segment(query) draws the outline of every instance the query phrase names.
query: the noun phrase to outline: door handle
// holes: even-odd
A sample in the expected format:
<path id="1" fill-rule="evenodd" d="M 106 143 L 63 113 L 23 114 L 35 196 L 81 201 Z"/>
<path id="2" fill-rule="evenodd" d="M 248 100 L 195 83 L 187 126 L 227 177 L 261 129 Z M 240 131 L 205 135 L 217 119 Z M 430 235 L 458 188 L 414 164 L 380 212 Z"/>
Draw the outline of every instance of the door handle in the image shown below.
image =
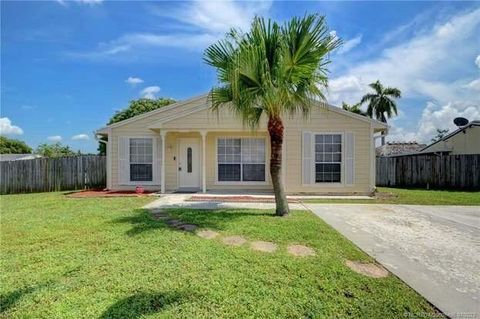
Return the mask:
<path id="1" fill-rule="evenodd" d="M 182 168 L 180 167 L 178 167 L 178 171 L 182 171 Z"/>

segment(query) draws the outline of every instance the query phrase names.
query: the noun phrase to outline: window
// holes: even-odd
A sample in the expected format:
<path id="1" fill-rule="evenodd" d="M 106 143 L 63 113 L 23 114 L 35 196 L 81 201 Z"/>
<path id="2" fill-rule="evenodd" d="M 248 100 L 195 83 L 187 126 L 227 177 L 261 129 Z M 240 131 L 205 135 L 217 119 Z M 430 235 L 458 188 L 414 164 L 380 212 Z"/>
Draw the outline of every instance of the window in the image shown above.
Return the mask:
<path id="1" fill-rule="evenodd" d="M 151 138 L 130 138 L 129 142 L 130 166 L 130 181 L 153 181 L 153 142 Z"/>
<path id="2" fill-rule="evenodd" d="M 265 140 L 258 138 L 224 138 L 218 139 L 217 150 L 218 172 L 218 181 L 250 182 L 265 181 Z"/>
<path id="3" fill-rule="evenodd" d="M 192 149 L 193 148 L 189 147 L 187 149 L 187 171 L 188 173 L 192 173 Z"/>
<path id="4" fill-rule="evenodd" d="M 342 138 L 341 134 L 317 134 L 315 137 L 315 183 L 337 183 L 341 182 L 341 173 L 342 151 Z"/>

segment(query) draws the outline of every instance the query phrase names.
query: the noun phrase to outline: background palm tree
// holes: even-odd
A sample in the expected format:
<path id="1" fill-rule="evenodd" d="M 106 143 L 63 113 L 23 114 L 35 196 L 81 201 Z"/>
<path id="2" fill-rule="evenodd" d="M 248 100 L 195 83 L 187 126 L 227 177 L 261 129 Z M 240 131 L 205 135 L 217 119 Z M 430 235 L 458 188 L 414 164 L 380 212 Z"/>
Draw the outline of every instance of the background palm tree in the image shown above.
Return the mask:
<path id="1" fill-rule="evenodd" d="M 276 214 L 282 216 L 288 214 L 289 210 L 281 177 L 282 161 L 282 148 L 284 132 L 283 116 L 300 112 L 307 115 L 314 104 L 313 99 L 325 99 L 321 90 L 327 86 L 327 74 L 328 54 L 340 44 L 340 40 L 330 33 L 324 17 L 316 15 L 307 15 L 302 18 L 294 18 L 280 26 L 275 22 L 257 17 L 253 20 L 250 31 L 244 34 L 234 29 L 223 39 L 207 48 L 204 57 L 205 62 L 217 69 L 218 85 L 211 90 L 210 97 L 214 111 L 224 106 L 229 107 L 243 119 L 244 123 L 253 128 L 257 127 L 263 115 L 267 118 L 271 149 L 270 170 L 276 203 Z"/>
<path id="2" fill-rule="evenodd" d="M 368 103 L 367 111 L 367 115 L 372 118 L 374 117 L 382 122 L 387 123 L 387 118 L 391 118 L 393 114 L 397 115 L 397 107 L 396 103 L 394 99 L 401 97 L 401 92 L 398 88 L 384 87 L 379 80 L 368 85 L 376 92 L 364 95 L 361 100 L 360 104 Z M 385 138 L 386 137 L 382 136 L 382 145 L 386 144 L 385 143 Z M 383 131 L 381 135 L 384 135 Z"/>
<path id="3" fill-rule="evenodd" d="M 360 108 L 361 104 L 360 102 L 352 105 L 347 104 L 346 102 L 342 102 L 342 108 L 347 111 L 348 111 L 361 115 L 366 115 L 366 113 Z"/>

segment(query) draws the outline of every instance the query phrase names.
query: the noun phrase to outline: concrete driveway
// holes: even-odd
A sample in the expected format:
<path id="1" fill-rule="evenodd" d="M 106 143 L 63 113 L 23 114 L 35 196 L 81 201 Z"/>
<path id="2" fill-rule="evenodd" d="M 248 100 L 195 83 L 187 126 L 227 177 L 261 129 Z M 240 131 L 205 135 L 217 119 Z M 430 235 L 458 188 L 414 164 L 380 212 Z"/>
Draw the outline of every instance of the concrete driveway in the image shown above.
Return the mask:
<path id="1" fill-rule="evenodd" d="M 435 206 L 358 204 L 306 204 L 308 208 L 403 280 L 446 314 L 454 318 L 480 318 L 480 207 L 454 206 Z"/>

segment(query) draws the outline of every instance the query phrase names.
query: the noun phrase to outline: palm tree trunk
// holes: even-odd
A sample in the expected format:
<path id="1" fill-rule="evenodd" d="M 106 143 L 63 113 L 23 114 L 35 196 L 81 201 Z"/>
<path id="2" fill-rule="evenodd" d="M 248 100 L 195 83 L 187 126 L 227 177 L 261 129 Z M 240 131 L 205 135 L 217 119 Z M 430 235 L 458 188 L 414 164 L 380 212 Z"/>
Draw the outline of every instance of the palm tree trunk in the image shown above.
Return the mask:
<path id="1" fill-rule="evenodd" d="M 278 116 L 270 116 L 268 123 L 268 130 L 270 137 L 271 150 L 270 167 L 270 172 L 275 196 L 276 208 L 276 216 L 286 216 L 289 212 L 289 208 L 287 199 L 285 193 L 282 178 L 282 150 L 284 130 L 282 119 Z"/>

